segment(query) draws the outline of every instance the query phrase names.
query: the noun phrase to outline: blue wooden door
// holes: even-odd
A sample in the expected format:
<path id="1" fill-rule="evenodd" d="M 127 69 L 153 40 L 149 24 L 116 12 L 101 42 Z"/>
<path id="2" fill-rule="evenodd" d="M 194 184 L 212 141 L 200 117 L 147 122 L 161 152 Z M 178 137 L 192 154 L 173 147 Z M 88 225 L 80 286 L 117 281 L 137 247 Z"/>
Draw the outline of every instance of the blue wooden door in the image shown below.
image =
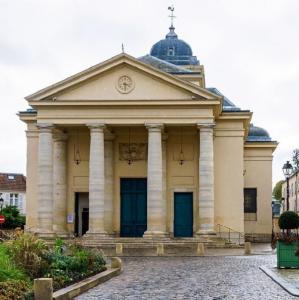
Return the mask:
<path id="1" fill-rule="evenodd" d="M 147 180 L 144 178 L 125 178 L 121 180 L 121 230 L 120 235 L 123 237 L 142 237 L 147 228 Z"/>
<path id="2" fill-rule="evenodd" d="M 174 237 L 192 237 L 193 235 L 193 195 L 192 193 L 182 192 L 176 192 L 178 193 L 174 193 Z"/>

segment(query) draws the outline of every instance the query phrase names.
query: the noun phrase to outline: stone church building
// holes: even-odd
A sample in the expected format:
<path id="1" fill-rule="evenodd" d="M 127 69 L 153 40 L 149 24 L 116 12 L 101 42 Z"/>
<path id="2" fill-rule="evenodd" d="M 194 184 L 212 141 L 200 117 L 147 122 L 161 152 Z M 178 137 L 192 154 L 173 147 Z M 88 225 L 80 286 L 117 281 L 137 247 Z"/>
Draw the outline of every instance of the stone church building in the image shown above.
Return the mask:
<path id="1" fill-rule="evenodd" d="M 160 238 L 197 237 L 232 232 L 246 234 L 257 239 L 268 239 L 271 235 L 272 154 L 277 145 L 265 130 L 251 124 L 252 112 L 238 107 L 215 88 L 206 87 L 204 69 L 188 44 L 179 38 L 172 25 L 165 38 L 153 45 L 149 55 L 138 58 L 122 53 L 57 83 L 43 89 L 25 98 L 31 108 L 18 114 L 20 119 L 27 124 L 27 230 L 45 237 L 60 236 L 83 236 L 93 238 L 126 237 Z"/>

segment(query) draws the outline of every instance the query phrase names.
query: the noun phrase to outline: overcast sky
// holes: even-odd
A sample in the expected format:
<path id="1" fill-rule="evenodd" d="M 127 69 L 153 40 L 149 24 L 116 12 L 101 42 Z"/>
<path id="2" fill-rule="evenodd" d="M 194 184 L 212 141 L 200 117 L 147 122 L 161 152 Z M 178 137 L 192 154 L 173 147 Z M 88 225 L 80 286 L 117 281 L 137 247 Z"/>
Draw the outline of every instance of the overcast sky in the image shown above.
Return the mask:
<path id="1" fill-rule="evenodd" d="M 298 131 L 299 122 L 298 118 L 299 52 L 299 0 L 178 0 L 174 1 L 158 0 L 147 1 L 143 0 L 104 1 L 99 0 L 0 0 L 0 90 L 1 104 L 0 127 L 0 172 L 26 172 L 26 153 L 25 126 L 17 117 L 15 113 L 28 107 L 24 97 L 38 90 L 111 57 L 121 52 L 121 44 L 124 43 L 126 52 L 136 57 L 149 53 L 151 47 L 154 43 L 163 38 L 168 31 L 169 22 L 167 7 L 174 3 L 176 33 L 191 45 L 193 51 L 205 68 L 207 87 L 216 87 L 238 106 L 253 111 L 253 124 L 267 129 L 273 139 L 279 141 L 279 145 L 274 155 L 273 180 L 275 182 L 283 177 L 281 170 L 284 161 L 291 158 L 292 150 L 299 146 Z"/>

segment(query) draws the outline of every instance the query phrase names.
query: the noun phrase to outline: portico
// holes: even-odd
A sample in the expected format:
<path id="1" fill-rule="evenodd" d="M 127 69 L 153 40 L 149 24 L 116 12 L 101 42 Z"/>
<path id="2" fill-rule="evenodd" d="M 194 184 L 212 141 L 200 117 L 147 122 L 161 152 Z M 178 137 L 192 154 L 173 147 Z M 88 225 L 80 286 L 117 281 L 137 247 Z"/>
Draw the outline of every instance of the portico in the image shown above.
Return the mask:
<path id="1" fill-rule="evenodd" d="M 193 184 L 189 184 L 190 188 L 180 190 L 191 191 L 193 196 L 194 216 L 193 235 L 214 233 L 214 181 L 213 156 L 205 154 L 213 150 L 213 123 L 181 124 L 145 123 L 131 126 L 99 123 L 89 123 L 72 130 L 72 124 L 63 125 L 45 124 L 38 126 L 38 142 L 39 146 L 38 173 L 40 180 L 38 186 L 39 199 L 38 220 L 39 234 L 65 236 L 72 233 L 74 229 L 67 222 L 68 216 L 73 214 L 69 201 L 75 196 L 68 195 L 67 176 L 70 172 L 69 168 L 75 169 L 82 167 L 81 164 L 88 164 L 88 183 L 81 192 L 85 191 L 88 185 L 89 201 L 89 227 L 86 236 L 93 237 L 119 236 L 121 231 L 120 224 L 120 213 L 121 199 L 116 193 L 116 186 L 120 185 L 121 178 L 146 178 L 147 184 L 147 219 L 146 230 L 143 236 L 147 238 L 166 237 L 173 236 L 173 203 L 169 203 L 168 198 L 174 199 L 174 191 L 179 192 L 181 185 L 180 180 L 190 180 L 190 176 L 176 176 L 177 186 L 171 190 L 167 184 L 166 176 L 168 161 L 171 161 L 177 173 L 186 172 L 191 161 L 197 162 L 198 169 L 192 175 L 200 174 L 192 178 Z M 80 144 L 75 146 L 84 149 L 89 148 L 89 156 L 88 161 L 80 161 L 79 165 L 66 156 L 67 148 L 74 148 L 72 144 L 76 142 L 74 134 L 79 133 L 90 145 Z M 132 142 L 138 148 L 141 144 L 145 144 L 144 153 L 128 164 L 121 155 L 121 147 L 125 147 L 128 140 L 127 133 L 130 128 Z M 178 147 L 187 145 L 186 151 L 190 151 L 187 142 L 193 134 L 197 136 L 192 148 L 197 146 L 194 157 L 190 158 L 190 153 L 186 154 L 186 161 L 180 164 L 179 157 L 175 157 Z M 166 135 L 177 141 L 182 137 L 177 133 L 179 128 L 184 128 L 184 137 L 186 141 L 182 145 L 169 142 Z M 122 170 L 114 172 L 121 161 Z M 47 224 L 44 223 L 46 214 Z M 201 147 L 207 147 L 206 151 Z"/>

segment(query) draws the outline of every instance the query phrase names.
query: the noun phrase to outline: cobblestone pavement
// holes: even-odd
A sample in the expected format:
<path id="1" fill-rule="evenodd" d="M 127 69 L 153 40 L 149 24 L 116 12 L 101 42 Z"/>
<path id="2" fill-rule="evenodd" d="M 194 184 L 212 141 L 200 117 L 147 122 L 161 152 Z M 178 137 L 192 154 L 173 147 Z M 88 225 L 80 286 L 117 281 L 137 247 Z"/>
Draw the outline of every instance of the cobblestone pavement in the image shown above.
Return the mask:
<path id="1" fill-rule="evenodd" d="M 280 299 L 278 300 L 299 299 L 290 295 L 274 282 L 258 268 L 262 265 L 273 266 L 275 261 L 275 255 L 256 255 L 254 256 L 200 257 L 168 257 L 124 258 L 124 272 L 120 275 L 80 296 L 76 298 L 77 300 L 112 299 L 124 299 L 128 300 L 135 299 L 141 300 L 158 299 L 164 300 L 181 299 L 224 300 L 236 299 L 241 300 L 245 299 L 252 300 L 259 299 L 264 300 Z"/>

